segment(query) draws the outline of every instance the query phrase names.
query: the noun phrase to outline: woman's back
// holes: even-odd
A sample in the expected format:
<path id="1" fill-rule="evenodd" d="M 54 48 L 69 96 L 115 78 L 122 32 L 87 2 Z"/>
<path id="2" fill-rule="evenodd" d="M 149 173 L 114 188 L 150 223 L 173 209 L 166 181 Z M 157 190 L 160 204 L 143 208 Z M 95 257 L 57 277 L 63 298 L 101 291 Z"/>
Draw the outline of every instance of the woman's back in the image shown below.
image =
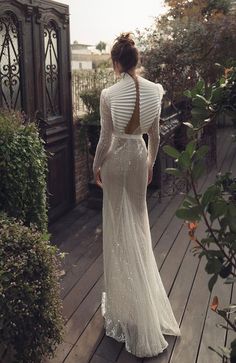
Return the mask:
<path id="1" fill-rule="evenodd" d="M 114 137 L 132 138 L 136 135 L 142 136 L 146 132 L 148 135 L 148 162 L 149 170 L 154 165 L 159 146 L 160 137 L 159 128 L 159 123 L 161 108 L 161 102 L 163 94 L 163 88 L 160 84 L 156 84 L 139 76 L 135 78 L 125 71 L 122 75 L 121 80 L 112 86 L 102 91 L 100 101 L 101 123 L 101 128 L 100 137 L 93 164 L 94 175 L 99 168 L 100 168 L 107 157 L 108 153 L 111 148 Z"/>
<path id="2" fill-rule="evenodd" d="M 142 77 L 138 76 L 134 79 L 129 73 L 124 73 L 120 81 L 114 85 L 105 90 L 104 90 L 106 102 L 111 111 L 112 120 L 114 132 L 119 133 L 141 133 L 139 134 L 147 133 L 151 126 L 161 107 L 161 101 L 163 93 L 163 89 L 160 84 L 156 84 L 147 80 Z M 130 124 L 137 124 L 138 128 L 132 128 Z M 139 112 L 134 113 L 136 110 L 136 105 Z M 128 125 L 130 130 L 126 130 Z"/>

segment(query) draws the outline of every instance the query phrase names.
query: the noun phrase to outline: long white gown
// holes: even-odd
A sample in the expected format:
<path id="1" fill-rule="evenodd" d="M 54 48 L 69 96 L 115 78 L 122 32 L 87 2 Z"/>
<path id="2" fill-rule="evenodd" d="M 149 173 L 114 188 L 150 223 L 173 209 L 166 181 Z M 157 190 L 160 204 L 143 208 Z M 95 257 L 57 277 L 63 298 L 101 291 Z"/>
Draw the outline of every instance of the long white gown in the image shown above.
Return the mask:
<path id="1" fill-rule="evenodd" d="M 159 122 L 163 92 L 162 86 L 149 81 L 138 75 L 137 81 L 127 73 L 123 73 L 121 80 L 114 85 L 102 91 L 100 102 L 101 130 L 93 165 L 94 174 L 100 168 L 103 187 L 103 252 L 104 274 L 104 290 L 101 297 L 101 312 L 104 318 L 104 326 L 106 335 L 125 343 L 126 350 L 138 357 L 145 357 L 156 356 L 169 346 L 163 334 L 179 336 L 180 331 L 160 277 L 153 251 L 150 230 L 146 199 L 148 172 L 148 165 L 154 166 L 159 146 Z M 138 126 L 132 133 L 126 133 L 127 128 L 137 121 L 133 116 L 138 107 Z M 148 133 L 148 149 L 143 138 L 143 133 Z"/>

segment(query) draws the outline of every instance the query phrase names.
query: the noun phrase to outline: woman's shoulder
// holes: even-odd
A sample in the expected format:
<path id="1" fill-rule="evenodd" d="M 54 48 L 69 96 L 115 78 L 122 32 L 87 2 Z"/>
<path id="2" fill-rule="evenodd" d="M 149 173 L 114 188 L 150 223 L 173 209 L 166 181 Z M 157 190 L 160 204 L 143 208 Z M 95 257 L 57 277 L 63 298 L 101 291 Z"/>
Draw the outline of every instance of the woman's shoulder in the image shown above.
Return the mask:
<path id="1" fill-rule="evenodd" d="M 161 84 L 162 83 L 156 83 L 141 76 L 138 76 L 140 81 L 147 86 L 148 86 L 155 89 L 157 88 L 160 89 L 158 88 L 163 88 Z"/>
<path id="2" fill-rule="evenodd" d="M 120 90 L 121 92 L 124 86 L 123 81 L 122 83 L 122 79 L 118 81 L 114 84 L 106 88 L 104 88 L 102 92 L 104 96 L 109 98 L 113 96 L 115 96 L 120 93 Z"/>
<path id="3" fill-rule="evenodd" d="M 156 83 L 147 79 L 143 77 L 139 76 L 140 83 L 143 88 L 147 90 L 147 92 L 153 92 L 160 96 L 162 99 L 162 97 L 164 93 L 164 89 L 161 83 Z"/>

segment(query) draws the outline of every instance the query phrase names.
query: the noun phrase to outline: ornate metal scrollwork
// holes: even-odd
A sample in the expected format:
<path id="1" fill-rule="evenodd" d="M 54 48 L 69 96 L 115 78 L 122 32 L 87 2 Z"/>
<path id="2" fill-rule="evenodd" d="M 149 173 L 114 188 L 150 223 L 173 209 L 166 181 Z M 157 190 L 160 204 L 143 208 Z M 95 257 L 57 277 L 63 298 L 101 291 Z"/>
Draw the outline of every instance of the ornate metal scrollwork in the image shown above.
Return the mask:
<path id="1" fill-rule="evenodd" d="M 21 89 L 20 66 L 19 37 L 19 30 L 17 22 L 12 16 L 8 15 L 0 17 L 0 99 L 2 107 L 10 109 L 21 109 Z"/>
<path id="2" fill-rule="evenodd" d="M 45 56 L 45 68 L 46 90 L 46 94 L 47 116 L 54 116 L 60 114 L 59 91 L 59 70 L 58 47 L 58 35 L 56 27 L 53 22 L 49 22 L 44 28 L 44 34 Z"/>

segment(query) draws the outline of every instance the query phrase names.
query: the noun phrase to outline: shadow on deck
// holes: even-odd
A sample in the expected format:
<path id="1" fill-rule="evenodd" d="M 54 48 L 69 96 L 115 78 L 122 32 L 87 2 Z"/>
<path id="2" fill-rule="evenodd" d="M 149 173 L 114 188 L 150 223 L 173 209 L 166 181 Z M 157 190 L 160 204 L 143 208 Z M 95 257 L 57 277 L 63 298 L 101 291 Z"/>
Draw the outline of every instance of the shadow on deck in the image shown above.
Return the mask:
<path id="1" fill-rule="evenodd" d="M 148 205 L 153 247 L 156 259 L 165 288 L 167 292 L 176 318 L 180 326 L 182 334 L 181 338 L 167 337 L 169 345 L 165 352 L 154 358 L 141 359 L 132 355 L 125 350 L 123 343 L 119 343 L 104 334 L 103 319 L 101 315 L 100 304 L 103 281 L 102 232 L 101 228 L 102 216 L 100 212 L 86 208 L 86 201 L 82 203 L 51 227 L 54 241 L 60 246 L 61 250 L 67 252 L 65 269 L 66 273 L 62 281 L 62 292 L 65 321 L 65 332 L 64 343 L 58 347 L 55 358 L 49 362 L 58 363 L 129 363 L 133 362 L 172 363 L 216 363 L 221 362 L 221 358 L 209 350 L 208 346 L 224 345 L 226 337 L 224 329 L 216 329 L 215 325 L 220 318 L 209 309 L 209 305 L 214 295 L 219 295 L 221 306 L 229 304 L 234 297 L 230 287 L 219 280 L 211 295 L 208 290 L 207 283 L 209 278 L 204 269 L 204 262 L 193 256 L 186 226 L 180 220 L 175 217 L 175 212 L 182 200 L 183 196 L 167 197 L 162 199 L 161 204 L 154 193 L 148 193 Z M 236 175 L 236 144 L 231 142 L 231 129 L 227 128 L 218 131 L 218 158 L 217 167 L 205 176 L 199 185 L 199 189 L 203 190 L 214 181 L 216 172 L 233 170 Z"/>

